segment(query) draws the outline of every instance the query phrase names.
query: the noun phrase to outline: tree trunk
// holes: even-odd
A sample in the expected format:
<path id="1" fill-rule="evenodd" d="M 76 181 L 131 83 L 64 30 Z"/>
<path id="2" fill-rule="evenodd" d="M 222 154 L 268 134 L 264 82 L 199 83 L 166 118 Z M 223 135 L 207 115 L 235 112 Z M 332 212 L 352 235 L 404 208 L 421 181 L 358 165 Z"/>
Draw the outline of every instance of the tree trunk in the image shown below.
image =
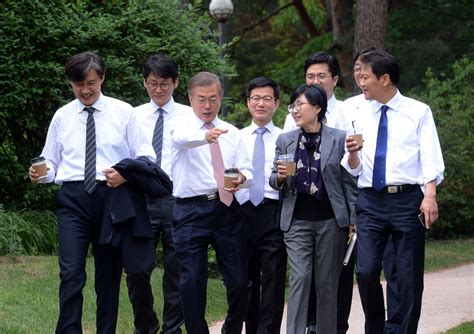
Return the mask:
<path id="1" fill-rule="evenodd" d="M 296 9 L 299 15 L 301 20 L 308 31 L 308 32 L 312 38 L 313 37 L 320 35 L 314 23 L 308 13 L 306 9 L 302 0 L 293 0 L 292 2 Z"/>
<path id="2" fill-rule="evenodd" d="M 356 17 L 354 43 L 354 54 L 363 48 L 372 47 L 384 47 L 387 28 L 388 8 L 388 0 L 356 0 Z"/>
<path id="3" fill-rule="evenodd" d="M 353 34 L 353 30 L 352 7 L 353 1 L 349 0 L 332 0 L 330 3 L 330 7 L 333 36 L 333 46 L 337 51 L 338 55 L 338 59 L 341 69 L 342 80 L 345 88 L 351 89 L 352 83 L 352 56 Z"/>

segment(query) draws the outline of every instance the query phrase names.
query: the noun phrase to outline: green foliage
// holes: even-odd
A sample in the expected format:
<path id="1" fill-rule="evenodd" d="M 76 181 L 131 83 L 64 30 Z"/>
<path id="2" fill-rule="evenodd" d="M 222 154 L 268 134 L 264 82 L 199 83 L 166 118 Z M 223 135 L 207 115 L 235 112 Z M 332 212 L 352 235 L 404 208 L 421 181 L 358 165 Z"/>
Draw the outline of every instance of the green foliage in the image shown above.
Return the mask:
<path id="1" fill-rule="evenodd" d="M 190 77 L 200 70 L 209 70 L 225 77 L 234 76 L 234 69 L 219 57 L 219 49 L 209 31 L 211 20 L 208 15 L 197 10 L 189 5 L 183 6 L 174 0 L 153 1 L 149 0 L 120 2 L 116 1 L 73 1 L 5 1 L 0 12 L 1 31 L 0 36 L 0 86 L 2 91 L 0 97 L 0 184 L 9 185 L 0 188 L 0 198 L 6 207 L 22 208 L 28 206 L 36 195 L 31 193 L 43 188 L 31 188 L 25 175 L 31 158 L 41 152 L 48 126 L 54 112 L 62 105 L 74 97 L 64 76 L 64 64 L 70 56 L 83 51 L 95 51 L 104 57 L 108 70 L 103 88 L 105 94 L 124 100 L 135 106 L 148 101 L 143 85 L 142 65 L 149 55 L 158 51 L 174 57 L 180 66 L 180 78 L 182 85 L 178 88 L 175 98 L 179 101 L 185 101 L 185 84 Z M 44 192 L 43 204 L 52 202 L 54 191 Z"/>
<path id="2" fill-rule="evenodd" d="M 421 80 L 429 66 L 435 74 L 445 70 L 447 65 L 453 63 L 464 55 L 472 58 L 474 54 L 474 40 L 472 32 L 474 28 L 474 20 L 472 19 L 473 5 L 471 0 L 409 0 L 401 4 L 393 3 L 390 8 L 386 48 L 400 61 L 402 72 L 400 85 L 403 91 L 417 87 L 422 88 Z"/>
<path id="3" fill-rule="evenodd" d="M 465 234 L 474 235 L 474 191 L 473 187 L 474 179 L 473 149 L 474 145 L 474 111 L 471 100 L 474 95 L 474 60 L 465 57 L 455 63 L 449 73 L 444 73 L 437 77 L 429 69 L 426 78 L 426 88 L 421 95 L 421 99 L 429 104 L 433 111 L 442 148 L 446 168 L 444 181 L 438 192 L 438 200 L 440 215 L 440 219 L 430 233 L 434 238 L 445 238 Z"/>
<path id="4" fill-rule="evenodd" d="M 31 255 L 40 254 L 55 254 L 57 250 L 56 216 L 48 211 L 29 211 L 13 212 L 0 210 L 0 255 L 23 255 L 27 254 Z"/>
<path id="5" fill-rule="evenodd" d="M 297 12 L 296 8 L 293 6 L 284 11 L 274 20 L 273 25 L 276 29 L 283 31 L 287 31 L 290 26 L 303 34 L 307 34 L 306 30 L 302 26 L 300 17 Z M 326 15 L 326 11 L 321 1 L 307 0 L 302 0 L 303 4 L 308 14 L 311 18 L 315 25 L 318 30 L 324 30 L 326 23 L 327 18 Z M 289 2 L 286 0 L 279 0 L 279 5 L 282 6 Z"/>

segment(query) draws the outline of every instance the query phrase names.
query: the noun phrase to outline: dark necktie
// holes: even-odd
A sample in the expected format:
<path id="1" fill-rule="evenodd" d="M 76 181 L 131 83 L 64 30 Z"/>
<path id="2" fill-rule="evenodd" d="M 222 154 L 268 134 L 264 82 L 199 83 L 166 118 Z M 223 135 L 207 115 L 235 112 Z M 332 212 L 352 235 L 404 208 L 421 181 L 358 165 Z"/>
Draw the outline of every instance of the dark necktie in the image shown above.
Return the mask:
<path id="1" fill-rule="evenodd" d="M 163 136 L 163 115 L 164 109 L 160 108 L 156 111 L 158 111 L 159 115 L 155 124 L 152 141 L 152 146 L 156 154 L 156 164 L 161 167 L 162 150 Z"/>
<path id="2" fill-rule="evenodd" d="M 90 194 L 95 190 L 96 186 L 96 142 L 95 123 L 93 115 L 95 108 L 91 107 L 85 107 L 84 110 L 88 113 L 86 129 L 86 140 L 85 157 L 84 180 L 84 187 L 86 192 Z"/>
<path id="3" fill-rule="evenodd" d="M 214 177 L 216 181 L 219 195 L 221 202 L 228 206 L 230 206 L 233 200 L 233 195 L 229 192 L 224 189 L 224 166 L 223 159 L 219 144 L 218 142 L 214 143 L 209 144 L 211 156 L 211 162 L 213 169 L 214 173 Z M 206 123 L 205 126 L 208 130 L 214 128 L 213 123 Z"/>
<path id="4" fill-rule="evenodd" d="M 386 185 L 386 165 L 387 143 L 388 122 L 387 115 L 388 106 L 384 105 L 381 108 L 381 112 L 378 130 L 377 137 L 376 152 L 375 152 L 373 172 L 372 185 L 374 189 L 380 192 Z"/>
<path id="5" fill-rule="evenodd" d="M 253 179 L 252 184 L 250 190 L 250 201 L 256 206 L 262 202 L 264 198 L 264 194 L 265 172 L 264 168 L 265 164 L 265 148 L 263 139 L 263 135 L 268 129 L 261 127 L 255 130 L 257 134 L 254 147 L 253 160 Z"/>

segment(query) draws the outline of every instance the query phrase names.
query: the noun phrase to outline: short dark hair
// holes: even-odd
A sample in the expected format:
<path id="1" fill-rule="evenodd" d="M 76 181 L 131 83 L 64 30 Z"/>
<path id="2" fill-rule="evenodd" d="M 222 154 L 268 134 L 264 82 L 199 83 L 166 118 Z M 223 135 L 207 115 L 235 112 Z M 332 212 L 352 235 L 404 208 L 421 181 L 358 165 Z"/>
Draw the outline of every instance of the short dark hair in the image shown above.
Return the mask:
<path id="1" fill-rule="evenodd" d="M 191 78 L 188 82 L 187 90 L 189 95 L 191 95 L 193 89 L 197 87 L 208 87 L 214 85 L 216 85 L 219 91 L 221 97 L 223 97 L 224 92 L 224 88 L 223 81 L 215 74 L 208 72 L 204 71 L 198 73 Z"/>
<path id="2" fill-rule="evenodd" d="M 316 64 L 327 64 L 330 72 L 333 77 L 339 75 L 340 71 L 340 67 L 338 62 L 336 58 L 326 52 L 316 52 L 318 53 L 314 53 L 305 59 L 304 68 L 305 75 L 307 70 L 311 65 Z"/>
<path id="3" fill-rule="evenodd" d="M 396 86 L 398 85 L 400 76 L 400 68 L 397 59 L 386 51 L 381 49 L 377 49 L 373 51 L 362 55 L 360 59 L 362 63 L 370 66 L 373 72 L 378 79 L 385 74 L 388 74 L 392 83 Z"/>
<path id="4" fill-rule="evenodd" d="M 168 56 L 160 53 L 157 53 L 150 56 L 144 65 L 143 72 L 143 77 L 146 79 L 151 73 L 164 79 L 172 78 L 173 82 L 177 80 L 179 73 L 179 68 L 177 62 Z"/>
<path id="5" fill-rule="evenodd" d="M 355 64 L 355 63 L 359 58 L 360 57 L 364 54 L 371 52 L 377 49 L 378 48 L 372 47 L 368 47 L 360 50 L 354 55 L 353 60 L 353 64 Z"/>
<path id="6" fill-rule="evenodd" d="M 250 97 L 250 95 L 253 89 L 257 88 L 268 87 L 272 87 L 275 99 L 276 100 L 278 100 L 280 96 L 280 88 L 278 84 L 273 80 L 270 78 L 265 77 L 261 76 L 262 77 L 253 78 L 248 85 L 246 93 L 248 100 Z"/>
<path id="7" fill-rule="evenodd" d="M 303 94 L 311 105 L 318 106 L 322 109 L 318 115 L 318 120 L 321 121 L 325 118 L 327 107 L 327 96 L 325 90 L 321 86 L 317 85 L 309 85 L 303 84 L 293 91 L 290 98 L 290 104 L 293 104 L 298 97 Z"/>
<path id="8" fill-rule="evenodd" d="M 96 70 L 98 76 L 102 79 L 104 78 L 106 71 L 106 67 L 105 63 L 102 58 L 102 57 L 92 52 L 83 52 L 73 56 L 66 62 L 65 67 L 65 73 L 68 80 L 76 83 L 84 81 L 86 77 L 88 72 L 92 69 Z"/>

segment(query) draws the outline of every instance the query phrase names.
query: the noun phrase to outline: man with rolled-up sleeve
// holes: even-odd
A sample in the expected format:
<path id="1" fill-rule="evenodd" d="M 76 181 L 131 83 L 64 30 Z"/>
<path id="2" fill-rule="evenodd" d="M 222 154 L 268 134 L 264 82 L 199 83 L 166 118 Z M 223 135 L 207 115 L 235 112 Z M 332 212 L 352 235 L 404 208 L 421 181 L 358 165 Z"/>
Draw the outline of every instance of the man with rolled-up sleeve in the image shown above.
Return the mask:
<path id="1" fill-rule="evenodd" d="M 368 102 L 357 113 L 357 124 L 363 127 L 364 144 L 362 148 L 349 136 L 346 143 L 348 152 L 341 162 L 350 173 L 358 176 L 359 195 L 356 203 L 357 217 L 357 260 L 356 271 L 360 294 L 365 316 L 365 333 L 416 333 L 421 310 L 423 285 L 424 263 L 424 231 L 438 220 L 438 209 L 436 199 L 436 187 L 443 179 L 444 163 L 432 113 L 428 105 L 401 95 L 397 87 L 399 80 L 399 66 L 397 60 L 384 50 L 377 50 L 361 55 L 360 86 Z M 396 269 L 399 298 L 398 309 L 390 323 L 385 323 L 385 312 L 382 288 L 380 282 L 383 255 L 387 241 L 391 235 L 394 246 L 393 255 Z M 393 309 L 387 312 L 393 314 Z"/>
<path id="2" fill-rule="evenodd" d="M 208 272 L 207 251 L 210 244 L 215 249 L 219 268 L 227 290 L 228 312 L 222 331 L 226 333 L 241 333 L 246 308 L 249 285 L 246 277 L 244 241 L 242 232 L 243 216 L 242 209 L 233 194 L 241 187 L 248 187 L 252 178 L 252 165 L 238 129 L 217 117 L 224 92 L 222 83 L 217 75 L 207 72 L 200 72 L 191 78 L 188 83 L 189 99 L 193 112 L 188 118 L 183 120 L 172 136 L 172 177 L 174 184 L 173 194 L 176 198 L 174 209 L 173 239 L 182 269 L 180 285 L 181 298 L 187 333 L 209 333 L 205 317 Z M 234 188 L 224 188 L 224 169 L 235 168 L 239 177 L 233 181 Z"/>

